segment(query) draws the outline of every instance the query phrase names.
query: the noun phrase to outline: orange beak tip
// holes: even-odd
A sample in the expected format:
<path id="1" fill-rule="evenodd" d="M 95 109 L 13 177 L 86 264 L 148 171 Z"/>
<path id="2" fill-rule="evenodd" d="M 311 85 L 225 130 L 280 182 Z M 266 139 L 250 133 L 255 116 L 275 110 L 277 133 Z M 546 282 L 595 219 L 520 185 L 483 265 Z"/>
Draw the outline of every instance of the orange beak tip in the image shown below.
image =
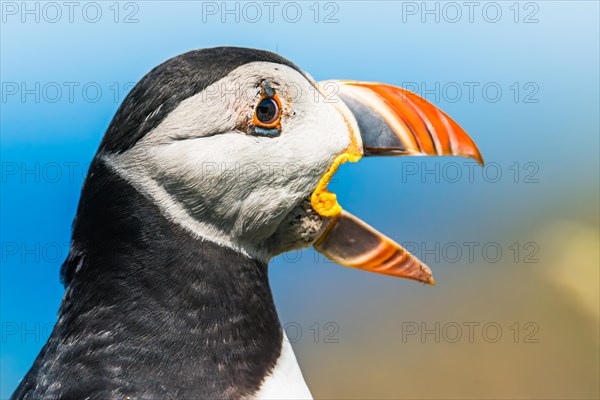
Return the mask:
<path id="1" fill-rule="evenodd" d="M 485 162 L 482 156 L 478 151 L 477 154 L 473 155 L 472 158 L 477 161 L 477 162 L 482 168 L 485 164 Z"/>
<path id="2" fill-rule="evenodd" d="M 415 279 L 427 285 L 431 286 L 435 286 L 437 283 L 433 277 L 432 274 L 431 270 L 426 265 L 422 264 L 421 265 L 421 274 L 420 274 L 413 279 Z"/>

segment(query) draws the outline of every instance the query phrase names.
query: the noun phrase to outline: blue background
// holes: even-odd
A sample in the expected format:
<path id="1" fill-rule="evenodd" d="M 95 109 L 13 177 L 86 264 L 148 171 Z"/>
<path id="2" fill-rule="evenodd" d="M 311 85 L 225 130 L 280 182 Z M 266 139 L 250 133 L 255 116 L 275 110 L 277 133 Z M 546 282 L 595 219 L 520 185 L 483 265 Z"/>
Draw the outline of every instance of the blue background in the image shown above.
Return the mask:
<path id="1" fill-rule="evenodd" d="M 118 4 L 118 23 L 114 19 L 113 2 L 97 2 L 103 14 L 97 23 L 86 22 L 81 13 L 85 1 L 75 10 L 73 23 L 61 5 L 62 18 L 53 23 L 54 11 L 38 3 L 40 20 L 2 4 L 1 61 L 2 98 L 0 123 L 2 147 L 0 308 L 2 325 L 0 398 L 8 397 L 31 365 L 49 333 L 64 292 L 57 274 L 68 249 L 70 229 L 85 171 L 110 120 L 132 84 L 158 63 L 190 49 L 226 45 L 244 46 L 276 51 L 319 79 L 358 79 L 435 90 L 425 96 L 453 117 L 474 138 L 490 168 L 473 168 L 474 178 L 469 180 L 470 161 L 459 159 L 371 159 L 342 167 L 331 185 L 343 207 L 401 243 L 410 243 L 432 268 L 439 285 L 434 288 L 335 266 L 310 250 L 278 257 L 272 264 L 271 281 L 282 321 L 304 332 L 293 344 L 306 378 L 316 397 L 460 397 L 560 397 L 598 398 L 598 291 L 599 7 L 596 1 L 499 2 L 482 14 L 486 2 L 479 2 L 470 22 L 467 8 L 459 2 L 460 18 L 445 3 L 427 2 L 428 9 L 438 7 L 439 15 L 420 13 L 425 3 L 357 1 L 318 3 L 319 15 L 315 23 L 314 2 L 297 2 L 303 15 L 294 23 L 294 11 L 282 15 L 283 1 L 269 22 L 268 9 L 260 1 L 261 18 L 253 23 L 254 11 L 237 5 L 240 14 L 208 15 L 202 10 L 222 3 L 146 1 Z M 494 321 L 504 329 L 502 339 L 495 344 L 483 339 L 436 342 L 435 337 L 401 339 L 405 322 L 436 324 Z M 423 249 L 470 241 L 498 243 L 504 255 L 493 263 L 476 251 L 474 260 L 429 254 Z M 514 342 L 510 325 L 536 323 L 538 343 Z M 537 245 L 536 263 L 527 263 L 522 253 L 513 261 L 512 243 Z M 324 341 L 325 323 L 335 323 L 337 344 Z M 476 84 L 473 98 L 469 98 L 465 81 Z M 137 22 L 124 23 L 123 18 L 132 11 Z M 24 88 L 40 88 L 36 94 L 22 94 Z M 76 85 L 71 99 L 65 82 Z M 503 14 L 493 23 L 497 7 Z M 321 336 L 314 338 L 315 321 Z M 454 183 L 456 167 L 462 173 Z"/>

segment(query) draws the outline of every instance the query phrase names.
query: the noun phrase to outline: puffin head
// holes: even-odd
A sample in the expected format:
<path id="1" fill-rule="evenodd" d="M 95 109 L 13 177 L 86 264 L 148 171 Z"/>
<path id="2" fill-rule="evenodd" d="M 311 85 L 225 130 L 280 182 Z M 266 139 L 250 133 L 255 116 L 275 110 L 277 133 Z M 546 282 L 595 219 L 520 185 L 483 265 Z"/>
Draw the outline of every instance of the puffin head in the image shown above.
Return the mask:
<path id="1" fill-rule="evenodd" d="M 326 186 L 341 163 L 358 161 L 365 155 L 454 155 L 470 157 L 482 162 L 481 156 L 474 143 L 452 119 L 427 101 L 403 89 L 383 84 L 351 81 L 316 82 L 291 62 L 273 53 L 251 49 L 222 47 L 188 52 L 167 61 L 149 72 L 134 88 L 122 104 L 107 131 L 96 157 L 158 206 L 164 216 L 199 238 L 232 248 L 250 257 L 265 261 L 282 252 L 311 246 L 342 265 L 433 283 L 430 270 L 399 245 L 343 210 Z"/>

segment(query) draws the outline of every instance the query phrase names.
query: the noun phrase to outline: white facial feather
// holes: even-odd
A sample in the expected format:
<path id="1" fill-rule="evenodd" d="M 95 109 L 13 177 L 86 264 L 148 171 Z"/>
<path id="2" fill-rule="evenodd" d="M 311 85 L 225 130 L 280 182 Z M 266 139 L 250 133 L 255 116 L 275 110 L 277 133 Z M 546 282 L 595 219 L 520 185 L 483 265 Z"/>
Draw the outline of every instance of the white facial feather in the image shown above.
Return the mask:
<path id="1" fill-rule="evenodd" d="M 343 103 L 333 96 L 327 100 L 302 73 L 284 65 L 264 62 L 255 62 L 241 66 L 203 91 L 183 101 L 154 129 L 129 150 L 121 154 L 106 157 L 107 164 L 158 205 L 167 217 L 204 239 L 214 241 L 263 260 L 271 259 L 273 248 L 265 246 L 289 213 L 310 195 L 335 158 L 350 146 L 351 138 L 358 130 L 349 128 L 346 121 L 357 124 Z M 248 134 L 246 128 L 260 99 L 260 84 L 264 79 L 274 88 L 282 103 L 281 135 L 277 137 L 261 137 Z"/>

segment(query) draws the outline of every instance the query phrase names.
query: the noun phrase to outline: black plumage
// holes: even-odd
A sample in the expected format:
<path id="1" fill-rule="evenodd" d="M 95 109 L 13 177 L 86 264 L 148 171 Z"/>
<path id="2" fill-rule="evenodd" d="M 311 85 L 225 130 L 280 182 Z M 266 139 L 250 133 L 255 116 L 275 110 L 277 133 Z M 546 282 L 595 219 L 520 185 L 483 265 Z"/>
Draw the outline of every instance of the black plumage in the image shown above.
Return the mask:
<path id="1" fill-rule="evenodd" d="M 59 314 L 59 319 L 49 340 L 14 395 L 14 399 L 62 398 L 67 399 L 125 398 L 140 399 L 176 398 L 239 398 L 255 392 L 266 375 L 274 366 L 279 353 L 282 334 L 268 282 L 267 265 L 210 242 L 196 239 L 178 226 L 167 221 L 156 207 L 124 181 L 96 163 L 90 171 L 75 224 L 73 248 L 65 265 L 69 284 Z"/>

